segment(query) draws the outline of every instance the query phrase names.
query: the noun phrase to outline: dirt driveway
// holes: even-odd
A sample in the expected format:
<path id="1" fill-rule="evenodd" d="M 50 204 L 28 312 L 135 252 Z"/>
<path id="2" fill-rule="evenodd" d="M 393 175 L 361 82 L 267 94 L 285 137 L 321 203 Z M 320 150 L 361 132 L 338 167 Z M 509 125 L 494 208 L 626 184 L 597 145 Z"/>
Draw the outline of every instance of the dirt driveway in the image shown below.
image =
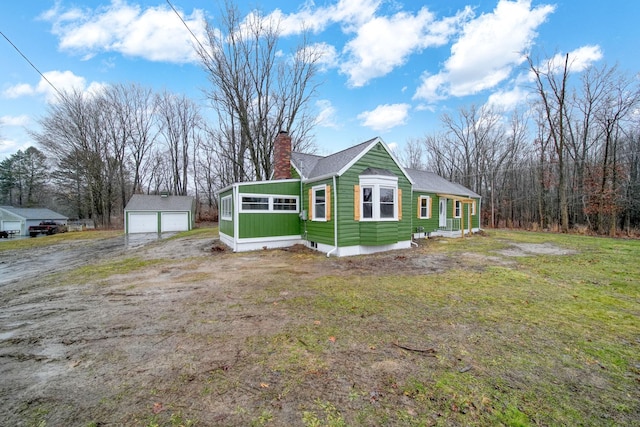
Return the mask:
<path id="1" fill-rule="evenodd" d="M 126 242 L 122 236 L 103 240 L 70 242 L 31 250 L 0 253 L 0 269 L 3 277 L 0 288 L 0 425 L 152 425 L 148 420 L 153 414 L 171 410 L 172 414 L 195 413 L 201 425 L 244 424 L 237 408 L 250 406 L 261 389 L 259 366 L 253 366 L 247 341 L 277 332 L 289 321 L 276 302 L 287 297 L 286 293 L 266 299 L 257 296 L 283 273 L 291 277 L 309 277 L 322 274 L 328 268 L 357 275 L 373 268 L 394 271 L 401 267 L 409 271 L 439 271 L 447 266 L 442 259 L 428 261 L 394 253 L 348 260 L 329 259 L 303 248 L 240 254 L 223 251 L 214 239 L 186 238 L 154 242 L 140 241 Z M 59 284 L 61 273 L 79 267 L 101 263 L 125 264 L 128 259 L 151 262 L 148 267 L 106 277 L 78 277 L 76 283 Z M 206 393 L 188 385 L 207 383 L 210 377 L 242 365 L 244 380 L 229 385 L 234 390 L 217 390 Z M 299 413 L 291 408 L 289 415 L 292 425 L 299 424 Z M 167 403 L 167 395 L 173 396 L 171 407 Z"/>

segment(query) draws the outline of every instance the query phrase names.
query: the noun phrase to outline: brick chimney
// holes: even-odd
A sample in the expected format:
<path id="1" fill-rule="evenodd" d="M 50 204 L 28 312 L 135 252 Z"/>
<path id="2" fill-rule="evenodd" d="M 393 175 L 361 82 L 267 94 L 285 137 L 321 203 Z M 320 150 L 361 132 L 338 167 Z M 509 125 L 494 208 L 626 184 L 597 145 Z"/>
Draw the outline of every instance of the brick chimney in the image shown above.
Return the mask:
<path id="1" fill-rule="evenodd" d="M 274 174 L 273 178 L 276 180 L 283 179 L 287 179 L 291 178 L 291 166 L 290 162 L 291 158 L 291 138 L 286 131 L 280 131 L 274 142 Z"/>

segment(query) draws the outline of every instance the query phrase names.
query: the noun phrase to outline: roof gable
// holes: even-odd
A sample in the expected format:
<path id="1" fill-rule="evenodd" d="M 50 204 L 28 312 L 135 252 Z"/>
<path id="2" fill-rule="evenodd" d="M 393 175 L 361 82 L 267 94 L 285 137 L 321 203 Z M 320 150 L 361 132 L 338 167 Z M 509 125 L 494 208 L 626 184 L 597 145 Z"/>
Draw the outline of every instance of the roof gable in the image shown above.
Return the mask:
<path id="1" fill-rule="evenodd" d="M 168 196 L 135 194 L 131 198 L 124 209 L 128 211 L 134 210 L 139 211 L 192 211 L 195 200 L 193 196 Z"/>
<path id="2" fill-rule="evenodd" d="M 391 151 L 382 140 L 381 138 L 377 137 L 325 157 L 300 153 L 292 153 L 291 161 L 295 168 L 300 174 L 303 180 L 313 180 L 320 179 L 332 176 L 340 176 L 343 174 L 370 150 L 379 143 L 411 183 L 411 178 L 405 171 Z"/>

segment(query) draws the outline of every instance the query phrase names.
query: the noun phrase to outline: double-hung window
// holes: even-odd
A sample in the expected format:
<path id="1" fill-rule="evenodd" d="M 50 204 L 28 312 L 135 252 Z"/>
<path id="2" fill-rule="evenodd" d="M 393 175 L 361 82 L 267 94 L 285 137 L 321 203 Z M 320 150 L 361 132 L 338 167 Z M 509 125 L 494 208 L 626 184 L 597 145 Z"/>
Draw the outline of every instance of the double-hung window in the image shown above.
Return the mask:
<path id="1" fill-rule="evenodd" d="M 312 199 L 313 212 L 312 219 L 318 221 L 326 221 L 327 219 L 326 213 L 327 194 L 327 186 L 321 185 L 312 188 Z"/>
<path id="2" fill-rule="evenodd" d="M 222 197 L 221 202 L 220 216 L 222 220 L 228 220 L 228 221 L 232 220 L 232 197 L 233 196 L 230 195 Z"/>
<path id="3" fill-rule="evenodd" d="M 462 201 L 458 200 L 454 200 L 454 217 L 457 218 L 461 218 L 462 216 Z"/>
<path id="4" fill-rule="evenodd" d="M 418 200 L 418 218 L 423 219 L 428 219 L 432 217 L 432 206 L 431 197 L 427 196 L 420 196 Z"/>

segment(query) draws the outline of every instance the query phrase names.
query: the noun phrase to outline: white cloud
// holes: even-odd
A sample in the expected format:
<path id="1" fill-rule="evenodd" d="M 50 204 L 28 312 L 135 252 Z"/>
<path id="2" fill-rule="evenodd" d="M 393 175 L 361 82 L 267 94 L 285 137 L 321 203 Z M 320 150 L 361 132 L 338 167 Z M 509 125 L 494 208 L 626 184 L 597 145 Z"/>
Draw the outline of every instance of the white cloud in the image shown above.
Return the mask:
<path id="1" fill-rule="evenodd" d="M 507 111 L 512 110 L 519 105 L 525 102 L 531 93 L 530 87 L 535 78 L 532 71 L 528 70 L 519 75 L 515 78 L 510 89 L 500 89 L 489 96 L 487 104 L 491 106 L 500 108 Z M 603 57 L 600 47 L 591 45 L 578 48 L 568 53 L 569 57 L 569 61 L 568 68 L 570 73 L 577 73 L 581 72 Z M 562 53 L 558 53 L 551 58 L 536 66 L 545 72 L 558 74 L 563 72 L 564 65 L 566 54 Z"/>
<path id="2" fill-rule="evenodd" d="M 530 94 L 530 90 L 526 90 L 521 86 L 516 86 L 509 90 L 499 90 L 490 95 L 487 102 L 488 105 L 504 111 L 510 111 L 525 101 Z"/>
<path id="3" fill-rule="evenodd" d="M 3 91 L 3 96 L 10 99 L 20 98 L 18 97 L 33 95 L 34 93 L 34 88 L 28 84 L 24 83 L 22 83 L 9 87 Z"/>
<path id="4" fill-rule="evenodd" d="M 13 138 L 9 138 L 3 139 L 1 134 L 0 137 L 0 160 L 7 158 L 14 154 L 19 150 L 23 151 L 33 145 L 33 143 L 29 141 L 25 142 L 21 142 Z"/>
<path id="5" fill-rule="evenodd" d="M 12 126 L 19 127 L 26 126 L 30 121 L 30 117 L 26 115 L 14 116 L 10 116 L 7 115 L 0 117 L 0 125 L 5 126 Z"/>
<path id="6" fill-rule="evenodd" d="M 376 12 L 382 3 L 382 0 L 340 0 L 335 4 L 317 8 L 312 0 L 303 4 L 299 11 L 286 15 L 279 9 L 275 10 L 267 16 L 274 19 L 280 23 L 281 35 L 286 36 L 299 34 L 303 31 L 306 30 L 316 33 L 322 32 L 330 25 L 336 23 L 340 23 L 345 33 L 354 32 L 362 25 L 374 17 Z"/>
<path id="7" fill-rule="evenodd" d="M 319 100 L 316 102 L 316 106 L 319 111 L 315 121 L 317 126 L 330 128 L 337 129 L 341 128 L 337 120 L 337 112 L 335 108 L 329 100 Z"/>
<path id="8" fill-rule="evenodd" d="M 358 119 L 362 120 L 362 125 L 377 131 L 386 131 L 394 127 L 405 124 L 407 122 L 410 105 L 408 104 L 383 104 L 385 105 L 380 105 L 373 110 L 364 112 L 358 115 Z"/>
<path id="9" fill-rule="evenodd" d="M 349 76 L 349 84 L 356 87 L 362 86 L 368 83 L 371 79 L 383 76 L 405 63 L 410 55 L 429 47 L 436 47 L 445 44 L 471 12 L 469 8 L 465 9 L 454 16 L 437 22 L 434 15 L 424 7 L 415 15 L 404 12 L 399 12 L 390 17 L 375 17 L 364 24 L 358 29 L 356 37 L 347 43 L 343 52 L 349 57 L 341 67 L 341 71 Z"/>
<path id="10" fill-rule="evenodd" d="M 422 84 L 415 93 L 414 98 L 432 101 L 449 97 L 470 95 L 494 87 L 508 78 L 514 69 L 526 60 L 526 54 L 532 45 L 537 35 L 536 30 L 556 8 L 551 5 L 542 5 L 532 8 L 530 0 L 500 0 L 493 12 L 484 14 L 465 24 L 461 35 L 451 48 L 451 55 L 444 65 L 444 69 L 436 75 L 423 74 Z"/>
<path id="11" fill-rule="evenodd" d="M 153 61 L 163 61 L 181 63 L 197 61 L 197 55 L 193 47 L 193 38 L 173 10 L 166 6 L 152 7 L 142 10 L 139 5 L 130 5 L 124 0 L 113 0 L 109 6 L 83 10 L 75 9 L 64 11 L 57 6 L 41 15 L 42 19 L 52 22 L 54 34 L 60 38 L 59 47 L 63 50 L 75 52 L 89 58 L 100 52 L 117 52 L 127 56 L 140 57 Z M 191 15 L 182 17 L 191 30 L 199 39 L 205 40 L 204 12 L 195 8 Z"/>
<path id="12" fill-rule="evenodd" d="M 322 71 L 332 68 L 336 67 L 338 62 L 338 54 L 335 47 L 329 44 L 325 43 L 318 43 L 311 46 L 312 50 L 313 49 L 320 53 L 320 58 L 318 62 L 318 65 Z"/>
<path id="13" fill-rule="evenodd" d="M 88 86 L 85 78 L 77 75 L 70 71 L 60 71 L 54 70 L 43 73 L 44 77 L 41 77 L 37 85 L 33 86 L 25 83 L 21 83 L 4 90 L 4 96 L 11 98 L 16 98 L 24 96 L 44 95 L 48 102 L 55 102 L 59 97 L 58 91 L 62 93 L 76 91 L 88 93 L 95 93 L 105 86 L 103 83 L 95 82 L 91 82 Z"/>
<path id="14" fill-rule="evenodd" d="M 569 59 L 568 68 L 569 72 L 581 72 L 590 66 L 595 62 L 603 58 L 603 53 L 598 45 L 587 45 L 569 52 Z M 551 71 L 555 73 L 561 73 L 564 68 L 566 54 L 559 53 L 549 60 L 548 64 Z"/>
<path id="15" fill-rule="evenodd" d="M 332 24 L 340 25 L 342 32 L 350 37 L 341 53 L 343 60 L 339 70 L 348 77 L 350 86 L 358 87 L 366 84 L 372 79 L 383 76 L 405 63 L 409 56 L 426 48 L 445 44 L 459 29 L 460 24 L 473 14 L 468 7 L 453 16 L 438 21 L 425 6 L 414 14 L 402 11 L 389 15 L 380 15 L 380 9 L 384 2 L 380 0 L 340 0 L 335 4 L 316 8 L 314 1 L 308 1 L 296 13 L 284 14 L 279 8 L 266 17 L 272 19 L 280 23 L 280 29 L 283 36 L 299 34 L 305 29 L 318 34 Z M 398 9 L 398 3 L 391 6 Z"/>

